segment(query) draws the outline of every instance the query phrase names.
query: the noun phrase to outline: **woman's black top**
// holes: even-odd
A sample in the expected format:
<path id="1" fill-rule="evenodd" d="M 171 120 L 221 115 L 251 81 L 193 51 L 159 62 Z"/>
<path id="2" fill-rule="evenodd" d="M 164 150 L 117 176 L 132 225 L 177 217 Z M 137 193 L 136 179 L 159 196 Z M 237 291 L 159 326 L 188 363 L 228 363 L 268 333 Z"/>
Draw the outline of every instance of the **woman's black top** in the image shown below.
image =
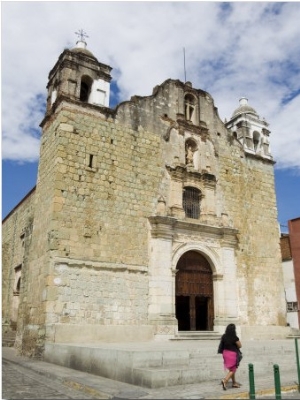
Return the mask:
<path id="1" fill-rule="evenodd" d="M 232 351 L 236 351 L 238 347 L 237 348 L 236 342 L 240 340 L 239 339 L 237 336 L 232 336 L 228 337 L 224 334 L 222 337 L 223 345 L 223 349 Z"/>

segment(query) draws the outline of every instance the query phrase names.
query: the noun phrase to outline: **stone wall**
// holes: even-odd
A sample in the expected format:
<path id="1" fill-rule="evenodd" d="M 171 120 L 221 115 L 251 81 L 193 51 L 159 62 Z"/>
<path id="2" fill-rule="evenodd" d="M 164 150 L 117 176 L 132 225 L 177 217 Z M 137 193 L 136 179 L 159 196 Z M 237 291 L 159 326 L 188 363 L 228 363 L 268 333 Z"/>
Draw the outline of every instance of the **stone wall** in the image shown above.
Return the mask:
<path id="1" fill-rule="evenodd" d="M 17 342 L 23 353 L 38 355 L 42 353 L 45 341 L 66 340 L 73 325 L 78 340 L 90 325 L 100 338 L 108 326 L 132 326 L 132 332 L 141 328 L 141 337 L 151 337 L 152 332 L 174 334 L 175 318 L 175 272 L 180 246 L 187 251 L 195 249 L 209 259 L 214 275 L 216 326 L 221 329 L 230 319 L 242 327 L 247 325 L 247 335 L 255 334 L 255 326 L 285 326 L 285 307 L 274 184 L 273 163 L 258 156 L 246 155 L 241 145 L 225 127 L 209 94 L 176 81 L 168 80 L 147 97 L 135 97 L 117 107 L 114 111 L 62 98 L 42 123 L 43 130 L 37 186 L 34 197 L 34 224 L 28 236 L 28 250 L 25 260 L 24 288 L 19 313 Z M 200 219 L 187 219 L 183 207 L 183 189 L 188 186 L 197 187 L 201 194 Z M 195 113 L 198 119 L 196 124 L 184 119 L 184 100 L 185 90 L 197 98 Z M 7 220 L 4 246 L 13 235 L 14 217 L 14 213 Z M 187 162 L 186 147 L 189 142 L 193 147 L 193 159 Z M 5 260 L 9 260 L 11 251 L 6 244 Z M 30 202 L 26 212 L 33 207 Z"/>
<path id="2" fill-rule="evenodd" d="M 97 113 L 85 113 L 80 107 L 66 108 L 60 110 L 58 130 L 50 134 L 56 135 L 58 150 L 55 160 L 55 196 L 53 200 L 52 235 L 57 238 L 51 250 L 56 256 L 93 260 L 101 262 L 141 265 L 147 265 L 147 217 L 154 212 L 160 183 L 161 159 L 160 138 L 145 131 L 133 132 L 130 128 L 119 125 Z"/>
<path id="3" fill-rule="evenodd" d="M 19 269 L 24 270 L 24 259 L 28 253 L 28 238 L 32 228 L 34 213 L 35 187 L 28 194 L 12 211 L 3 221 L 2 226 L 2 324 L 4 324 L 4 330 L 9 329 L 16 329 L 16 317 L 19 300 L 19 293 L 17 293 L 17 280 L 19 276 Z M 22 288 L 23 285 L 21 280 Z"/>
<path id="4" fill-rule="evenodd" d="M 273 169 L 272 163 L 262 160 L 236 155 L 235 159 L 229 153 L 227 158 L 222 159 L 219 182 L 223 192 L 224 208 L 232 221 L 235 228 L 239 230 L 238 238 L 239 244 L 236 254 L 237 258 L 240 317 L 241 324 L 252 325 L 285 325 L 286 318 L 283 284 L 283 278 L 281 264 L 279 230 L 277 219 L 277 213 Z"/>

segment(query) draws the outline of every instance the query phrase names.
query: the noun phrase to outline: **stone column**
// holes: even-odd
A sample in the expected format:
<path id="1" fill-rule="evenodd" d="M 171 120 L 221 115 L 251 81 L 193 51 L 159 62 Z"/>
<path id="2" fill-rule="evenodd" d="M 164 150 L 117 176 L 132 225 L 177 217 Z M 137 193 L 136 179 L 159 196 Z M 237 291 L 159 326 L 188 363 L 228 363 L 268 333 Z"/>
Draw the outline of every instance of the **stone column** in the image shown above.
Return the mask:
<path id="1" fill-rule="evenodd" d="M 173 294 L 174 282 L 174 275 L 172 272 L 172 251 L 173 229 L 176 219 L 169 217 L 158 216 L 154 217 L 150 217 L 149 220 L 151 227 L 150 250 L 149 273 L 149 296 L 148 317 L 149 323 L 155 325 L 155 335 L 156 339 L 168 339 L 173 336 L 177 331 L 177 321 L 174 312 L 174 298 Z"/>

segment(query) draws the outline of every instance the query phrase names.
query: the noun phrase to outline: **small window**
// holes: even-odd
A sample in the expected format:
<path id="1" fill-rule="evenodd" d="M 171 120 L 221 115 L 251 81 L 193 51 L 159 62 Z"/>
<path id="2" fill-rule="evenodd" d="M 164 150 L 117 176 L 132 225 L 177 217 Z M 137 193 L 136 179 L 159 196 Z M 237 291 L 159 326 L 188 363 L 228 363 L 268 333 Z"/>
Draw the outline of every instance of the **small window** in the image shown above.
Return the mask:
<path id="1" fill-rule="evenodd" d="M 89 161 L 88 166 L 91 168 L 93 168 L 93 158 L 94 158 L 93 154 L 89 154 Z"/>
<path id="2" fill-rule="evenodd" d="M 13 288 L 13 293 L 15 296 L 19 296 L 21 287 L 21 274 L 22 266 L 20 265 L 15 268 L 15 276 Z"/>
<path id="3" fill-rule="evenodd" d="M 103 105 L 105 105 L 106 93 L 105 91 L 98 89 L 97 88 L 96 97 L 96 104 Z"/>
<path id="4" fill-rule="evenodd" d="M 259 149 L 260 139 L 260 135 L 259 133 L 255 131 L 253 134 L 253 141 L 254 151 L 257 151 Z"/>
<path id="5" fill-rule="evenodd" d="M 296 302 L 287 302 L 287 311 L 289 312 L 298 311 L 298 303 Z"/>
<path id="6" fill-rule="evenodd" d="M 20 236 L 22 247 L 26 246 L 25 245 L 25 233 L 23 230 Z"/>
<path id="7" fill-rule="evenodd" d="M 183 194 L 183 206 L 185 213 L 186 217 L 189 218 L 198 219 L 200 215 L 200 201 L 201 195 L 200 197 L 201 192 L 197 189 L 192 187 L 188 187 L 184 189 Z"/>
<path id="8" fill-rule="evenodd" d="M 185 116 L 186 120 L 193 122 L 194 122 L 195 116 L 195 107 L 196 101 L 194 97 L 194 96 L 187 94 L 185 97 Z"/>
<path id="9" fill-rule="evenodd" d="M 19 294 L 20 293 L 21 281 L 21 277 L 20 277 L 17 282 L 16 288 L 16 292 Z"/>
<path id="10" fill-rule="evenodd" d="M 85 168 L 89 171 L 91 171 L 96 172 L 97 158 L 97 156 L 91 153 L 86 153 L 85 166 Z M 79 178 L 80 180 L 83 178 Z"/>

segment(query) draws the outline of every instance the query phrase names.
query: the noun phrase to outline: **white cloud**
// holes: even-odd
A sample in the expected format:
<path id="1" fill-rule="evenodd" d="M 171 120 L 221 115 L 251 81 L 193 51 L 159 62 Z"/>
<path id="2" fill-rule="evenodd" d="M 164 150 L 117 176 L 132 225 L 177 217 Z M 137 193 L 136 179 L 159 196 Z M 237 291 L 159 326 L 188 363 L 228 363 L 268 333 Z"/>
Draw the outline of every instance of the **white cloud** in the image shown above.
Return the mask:
<path id="1" fill-rule="evenodd" d="M 271 146 L 279 168 L 295 167 L 300 169 L 299 144 L 299 95 L 286 104 L 286 100 L 299 92 L 300 16 L 300 3 L 240 2 L 227 3 L 211 2 L 39 2 L 2 2 L 2 151 L 4 159 L 30 161 L 38 158 L 38 140 L 36 131 L 43 117 L 41 110 L 41 96 L 45 98 L 48 73 L 65 47 L 75 47 L 77 29 L 83 28 L 89 36 L 87 40 L 88 47 L 100 61 L 113 67 L 112 76 L 118 79 L 121 100 L 127 100 L 133 95 L 150 95 L 154 86 L 169 78 L 184 80 L 183 46 L 186 52 L 186 73 L 193 86 L 207 91 L 213 96 L 221 118 L 229 118 L 236 107 L 240 97 L 246 96 L 259 115 L 264 116 L 270 124 L 271 134 Z"/>

